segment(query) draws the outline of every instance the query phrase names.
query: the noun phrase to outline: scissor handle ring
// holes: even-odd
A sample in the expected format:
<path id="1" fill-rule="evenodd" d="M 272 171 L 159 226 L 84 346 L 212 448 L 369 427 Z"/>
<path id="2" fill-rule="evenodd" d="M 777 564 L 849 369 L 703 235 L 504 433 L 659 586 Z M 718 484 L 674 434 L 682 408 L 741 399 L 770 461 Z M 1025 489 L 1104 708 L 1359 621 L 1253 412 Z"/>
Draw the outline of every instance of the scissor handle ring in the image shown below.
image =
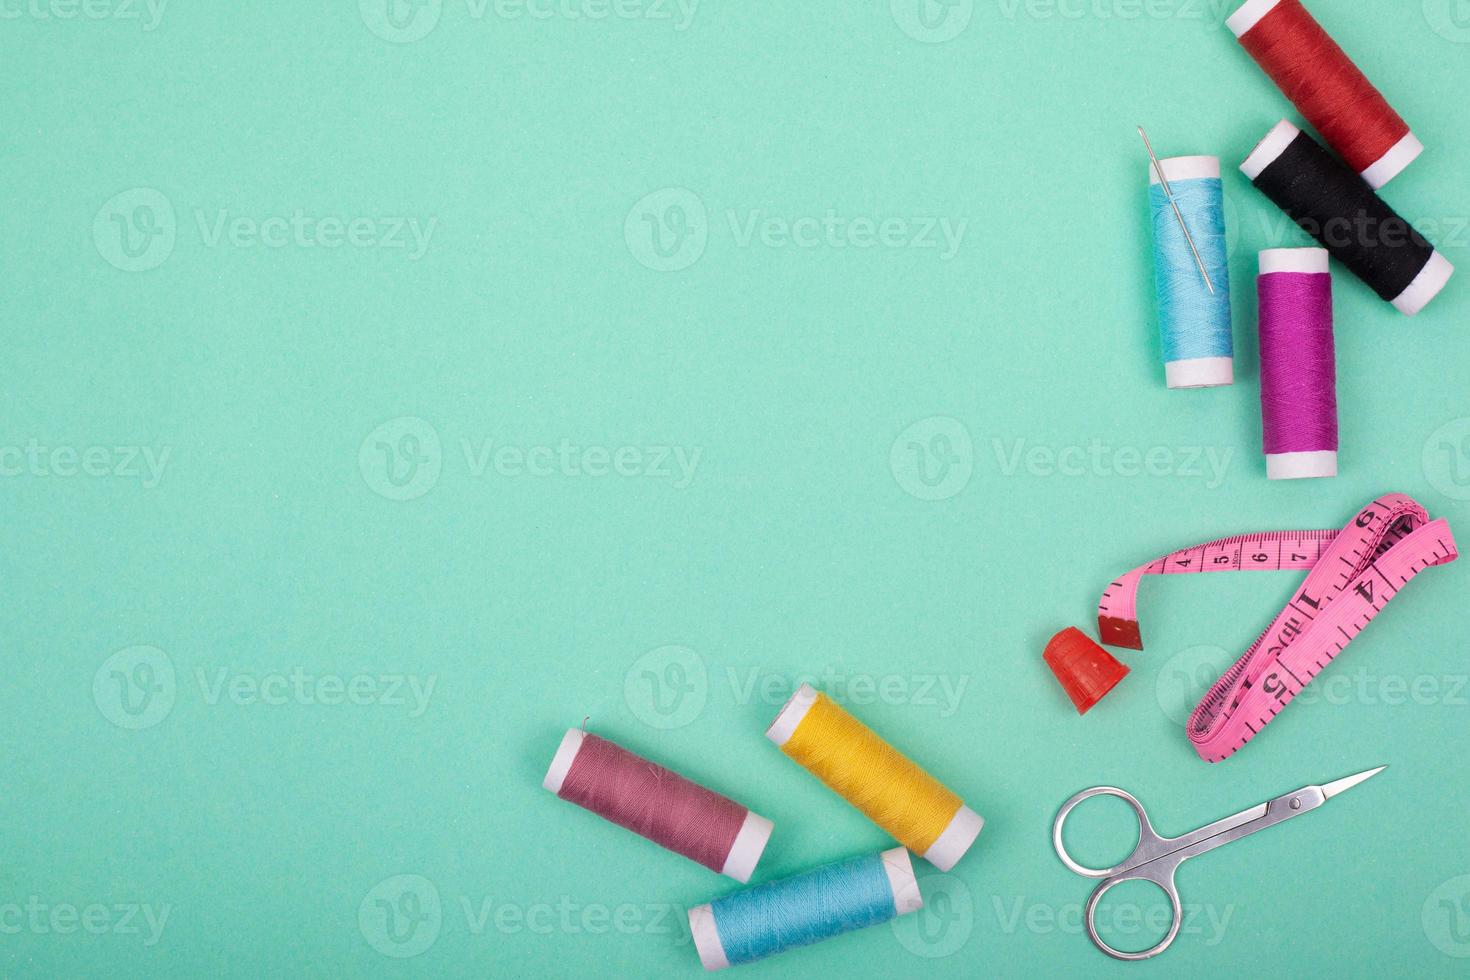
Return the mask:
<path id="1" fill-rule="evenodd" d="M 1136 961 L 1148 959 L 1166 950 L 1177 937 L 1182 921 L 1182 908 L 1178 892 L 1171 881 L 1166 884 L 1146 876 L 1122 876 L 1101 882 L 1091 895 L 1087 904 L 1084 917 L 1087 933 L 1096 947 L 1111 957 L 1125 961 Z M 1149 881 L 1163 890 L 1170 900 L 1172 912 L 1171 924 L 1167 934 L 1158 944 L 1146 950 L 1135 952 L 1122 951 L 1111 947 L 1098 933 L 1095 926 L 1095 915 L 1098 904 L 1103 895 L 1117 885 L 1134 880 Z"/>
<path id="2" fill-rule="evenodd" d="M 1159 840 L 1140 802 L 1130 794 L 1118 788 L 1104 786 L 1086 790 L 1077 794 L 1063 804 L 1055 819 L 1053 829 L 1053 842 L 1057 855 L 1068 869 L 1081 876 L 1091 878 L 1107 878 L 1132 862 L 1132 857 L 1136 855 L 1152 841 Z M 1063 829 L 1067 818 L 1076 806 L 1089 799 L 1104 795 L 1117 797 L 1129 804 L 1135 813 L 1139 822 L 1139 841 L 1132 854 L 1121 863 L 1107 869 L 1094 869 L 1083 866 L 1070 857 L 1063 842 Z"/>

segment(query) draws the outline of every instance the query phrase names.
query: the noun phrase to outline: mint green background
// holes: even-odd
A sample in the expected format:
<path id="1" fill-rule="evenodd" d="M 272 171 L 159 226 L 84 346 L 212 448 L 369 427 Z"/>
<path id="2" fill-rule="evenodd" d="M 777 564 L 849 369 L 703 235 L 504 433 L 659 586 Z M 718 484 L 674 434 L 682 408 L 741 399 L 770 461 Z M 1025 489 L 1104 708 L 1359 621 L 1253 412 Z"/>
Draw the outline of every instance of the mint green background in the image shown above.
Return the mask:
<path id="1" fill-rule="evenodd" d="M 1077 718 L 1039 659 L 1046 638 L 1069 623 L 1090 628 L 1097 594 L 1112 576 L 1171 548 L 1246 529 L 1339 526 L 1376 494 L 1401 489 L 1457 523 L 1470 519 L 1465 325 L 1470 293 L 1459 279 L 1417 320 L 1404 320 L 1340 270 L 1336 279 L 1344 451 L 1338 480 L 1271 485 L 1260 460 L 1252 276 L 1256 248 L 1303 242 L 1233 168 L 1289 106 L 1219 25 L 1220 3 L 1165 2 L 1134 19 L 985 0 L 953 40 L 929 44 L 905 32 L 886 0 L 853 5 L 704 2 L 684 30 L 668 20 L 503 17 L 448 0 L 434 29 L 412 44 L 383 41 L 354 2 L 211 4 L 174 0 L 153 31 L 134 19 L 0 18 L 0 56 L 11 82 L 0 116 L 5 355 L 0 447 L 168 446 L 162 479 L 15 474 L 2 479 L 5 595 L 0 903 L 169 905 L 162 937 L 0 930 L 0 975 L 696 976 L 700 966 L 673 914 L 655 923 L 644 907 L 707 902 L 733 884 L 552 798 L 539 781 L 564 728 L 581 723 L 745 801 L 778 823 L 760 879 L 888 845 L 886 837 L 767 744 L 761 733 L 793 684 L 807 673 L 967 685 L 957 708 L 882 702 L 853 709 L 986 814 L 985 835 L 951 877 L 923 868 L 931 908 L 920 916 L 743 969 L 747 977 L 1021 974 L 1463 975 L 1470 937 L 1455 943 L 1441 898 L 1470 894 L 1470 794 L 1464 773 L 1467 631 L 1462 565 L 1429 572 L 1332 668 L 1346 694 L 1293 707 L 1245 753 L 1215 768 L 1196 759 L 1171 713 L 1186 697 L 1179 669 L 1244 648 L 1293 588 L 1291 575 L 1151 583 L 1142 602 L 1147 652 L 1122 654 L 1134 674 L 1087 718 Z M 1048 841 L 1052 814 L 1077 789 L 1112 782 L 1141 796 L 1162 833 L 1180 833 L 1275 794 L 1388 762 L 1388 772 L 1316 813 L 1187 865 L 1183 900 L 1232 917 L 1139 967 L 1105 960 L 1074 927 L 1090 885 L 1061 868 Z M 1459 97 L 1470 80 L 1470 26 L 1447 3 L 1314 1 L 1316 13 L 1385 89 L 1430 149 L 1386 194 L 1462 267 L 1470 266 L 1470 139 Z M 1141 121 L 1163 154 L 1219 153 L 1232 209 L 1238 384 L 1222 391 L 1167 393 L 1153 333 Z M 292 215 L 437 219 L 429 249 L 208 246 L 196 217 Z M 821 217 L 968 221 L 952 260 L 932 249 L 741 246 L 727 216 Z M 701 453 L 695 478 L 474 474 L 463 450 L 487 440 L 518 446 L 680 447 Z M 219 673 L 404 674 L 436 683 L 428 707 L 244 703 L 208 696 Z M 1010 446 L 1204 447 L 1231 455 L 1224 479 L 1003 471 Z M 659 273 L 624 222 L 645 194 L 685 187 L 705 208 L 706 251 L 688 268 Z M 921 500 L 889 451 L 911 424 L 955 418 L 973 440 L 972 476 L 947 500 Z M 157 190 L 174 208 L 176 245 L 157 269 L 130 273 L 109 262 L 107 201 L 133 187 Z M 108 657 L 139 644 L 161 649 L 178 676 L 171 710 L 139 731 L 109 721 Z M 443 912 L 425 951 L 402 960 L 374 949 L 374 888 L 402 873 L 432 882 Z M 390 500 L 369 433 L 404 416 L 426 420 L 441 441 L 438 479 L 416 500 Z M 644 674 L 671 644 L 687 648 L 686 725 L 661 730 Z M 1126 814 L 1102 805 L 1079 811 L 1078 847 L 1123 850 Z M 599 934 L 562 926 L 557 906 L 610 912 L 627 903 L 641 924 Z M 1427 704 L 1390 704 L 1394 683 L 1437 682 Z"/>

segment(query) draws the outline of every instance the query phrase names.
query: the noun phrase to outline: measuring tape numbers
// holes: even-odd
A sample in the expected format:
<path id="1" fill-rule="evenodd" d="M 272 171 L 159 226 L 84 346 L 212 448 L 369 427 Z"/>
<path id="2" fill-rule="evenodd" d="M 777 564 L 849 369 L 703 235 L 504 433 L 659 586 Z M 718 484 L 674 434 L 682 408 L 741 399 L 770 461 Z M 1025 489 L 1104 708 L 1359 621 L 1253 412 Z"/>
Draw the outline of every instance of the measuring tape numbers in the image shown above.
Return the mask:
<path id="1" fill-rule="evenodd" d="M 1143 650 L 1136 606 L 1138 586 L 1145 576 L 1238 571 L 1311 570 L 1294 597 L 1248 650 L 1212 687 L 1187 721 L 1188 735 L 1197 753 L 1208 762 L 1220 762 L 1244 746 L 1344 649 L 1409 581 L 1425 568 L 1451 563 L 1459 557 L 1449 525 L 1444 519 L 1431 520 L 1423 507 L 1403 494 L 1389 494 L 1370 504 L 1342 531 L 1296 531 L 1257 533 L 1225 538 L 1171 553 L 1122 576 L 1105 591 L 1099 605 L 1100 639 L 1107 645 Z"/>

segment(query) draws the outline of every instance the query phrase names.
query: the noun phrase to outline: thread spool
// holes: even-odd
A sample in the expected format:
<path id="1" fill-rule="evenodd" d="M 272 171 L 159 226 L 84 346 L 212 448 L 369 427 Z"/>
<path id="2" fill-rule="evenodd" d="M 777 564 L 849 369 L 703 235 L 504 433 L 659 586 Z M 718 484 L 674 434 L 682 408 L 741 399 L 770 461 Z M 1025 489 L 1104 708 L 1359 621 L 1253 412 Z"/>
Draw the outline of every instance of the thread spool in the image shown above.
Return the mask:
<path id="1" fill-rule="evenodd" d="M 1270 480 L 1336 477 L 1339 445 L 1331 278 L 1328 251 L 1316 248 L 1266 250 L 1260 253 L 1258 282 L 1263 442 Z"/>
<path id="2" fill-rule="evenodd" d="M 1248 0 L 1225 21 L 1242 45 L 1329 145 L 1375 190 L 1402 172 L 1425 149 L 1402 118 L 1298 0 Z"/>
<path id="3" fill-rule="evenodd" d="M 1233 344 L 1223 192 L 1219 158 L 1207 156 L 1186 156 L 1161 159 L 1160 164 L 1215 289 L 1212 294 L 1200 273 L 1200 269 L 1154 167 L 1149 164 L 1151 216 L 1153 225 L 1155 280 L 1160 335 L 1169 389 L 1223 386 L 1233 384 Z"/>
<path id="4" fill-rule="evenodd" d="M 690 909 L 688 917 L 692 937 L 704 968 L 711 971 L 749 962 L 889 920 L 921 908 L 923 902 L 908 852 L 902 847 L 817 868 L 780 880 L 763 884 Z"/>
<path id="5" fill-rule="evenodd" d="M 805 683 L 788 701 L 766 733 L 783 751 L 905 846 L 944 871 L 949 871 L 974 843 L 983 826 L 983 819 L 956 795 L 826 696 Z"/>
<path id="6" fill-rule="evenodd" d="M 542 783 L 549 791 L 645 838 L 742 883 L 748 881 L 774 829 L 772 822 L 739 804 L 672 771 L 635 754 L 610 741 L 577 729 L 568 729 Z"/>
<path id="7" fill-rule="evenodd" d="M 1256 147 L 1240 168 L 1257 187 L 1366 284 L 1406 315 L 1416 315 L 1442 290 L 1455 271 L 1453 265 L 1344 164 L 1289 121 L 1282 120 Z"/>

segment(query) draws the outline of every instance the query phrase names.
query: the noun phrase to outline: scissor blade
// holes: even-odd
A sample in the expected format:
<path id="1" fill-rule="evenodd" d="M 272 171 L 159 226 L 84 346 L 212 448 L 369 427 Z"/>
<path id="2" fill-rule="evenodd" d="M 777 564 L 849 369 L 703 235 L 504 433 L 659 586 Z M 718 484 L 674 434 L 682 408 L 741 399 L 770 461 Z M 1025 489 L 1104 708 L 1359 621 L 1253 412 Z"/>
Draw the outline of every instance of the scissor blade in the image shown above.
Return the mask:
<path id="1" fill-rule="evenodd" d="M 1388 766 L 1381 766 L 1371 770 L 1337 780 L 1322 786 L 1324 798 L 1329 799 L 1361 783 L 1383 771 Z"/>

